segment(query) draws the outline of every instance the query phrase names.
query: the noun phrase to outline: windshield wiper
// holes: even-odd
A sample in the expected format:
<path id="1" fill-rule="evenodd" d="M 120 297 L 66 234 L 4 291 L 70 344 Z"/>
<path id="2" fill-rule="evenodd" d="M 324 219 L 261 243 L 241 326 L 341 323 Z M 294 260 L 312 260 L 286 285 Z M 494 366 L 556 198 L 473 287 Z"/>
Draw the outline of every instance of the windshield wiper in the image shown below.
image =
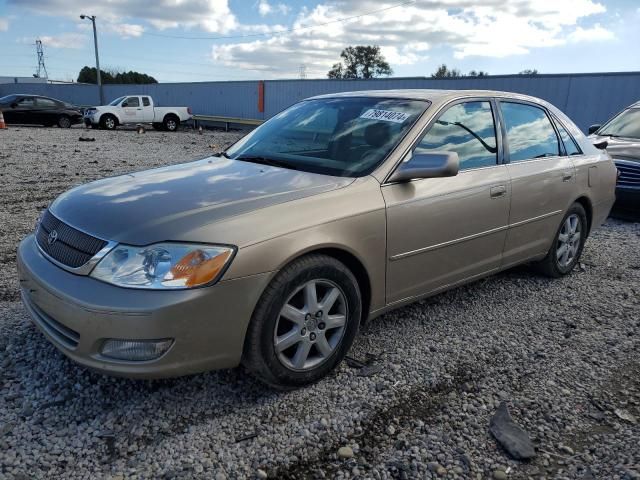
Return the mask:
<path id="1" fill-rule="evenodd" d="M 273 159 L 262 156 L 253 156 L 247 155 L 245 156 L 241 156 L 234 158 L 237 160 L 260 164 L 289 169 L 298 170 L 296 166 L 288 162 L 280 160 Z"/>

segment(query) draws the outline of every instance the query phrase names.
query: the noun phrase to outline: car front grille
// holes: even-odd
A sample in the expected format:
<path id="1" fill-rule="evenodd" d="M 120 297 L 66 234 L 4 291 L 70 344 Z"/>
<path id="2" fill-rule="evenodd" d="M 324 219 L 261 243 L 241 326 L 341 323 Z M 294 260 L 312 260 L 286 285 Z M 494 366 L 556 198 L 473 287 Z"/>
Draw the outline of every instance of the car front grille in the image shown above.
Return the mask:
<path id="1" fill-rule="evenodd" d="M 617 185 L 623 187 L 633 187 L 640 188 L 640 161 L 634 161 L 620 160 L 616 159 L 615 164 L 619 172 L 619 175 Z"/>
<path id="2" fill-rule="evenodd" d="M 68 267 L 74 268 L 78 268 L 84 265 L 96 254 L 106 246 L 108 242 L 97 238 L 80 231 L 66 224 L 57 218 L 47 209 L 43 215 L 39 223 L 36 233 L 36 241 L 44 253 L 56 261 Z"/>
<path id="3" fill-rule="evenodd" d="M 80 338 L 80 334 L 74 330 L 60 323 L 48 315 L 41 309 L 29 298 L 28 294 L 23 291 L 23 300 L 33 319 L 41 328 L 60 344 L 69 349 L 75 349 L 78 345 Z"/>

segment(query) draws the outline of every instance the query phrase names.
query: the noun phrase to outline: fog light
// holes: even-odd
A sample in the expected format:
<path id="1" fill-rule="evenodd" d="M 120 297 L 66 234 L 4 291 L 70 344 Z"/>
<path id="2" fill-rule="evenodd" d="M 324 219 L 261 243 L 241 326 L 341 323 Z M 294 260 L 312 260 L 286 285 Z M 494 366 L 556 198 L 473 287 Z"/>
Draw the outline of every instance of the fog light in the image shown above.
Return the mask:
<path id="1" fill-rule="evenodd" d="M 165 353 L 172 345 L 174 339 L 148 340 L 135 340 L 113 339 L 109 339 L 104 342 L 101 350 L 101 354 L 106 357 L 120 360 L 135 361 L 145 361 L 157 359 Z"/>

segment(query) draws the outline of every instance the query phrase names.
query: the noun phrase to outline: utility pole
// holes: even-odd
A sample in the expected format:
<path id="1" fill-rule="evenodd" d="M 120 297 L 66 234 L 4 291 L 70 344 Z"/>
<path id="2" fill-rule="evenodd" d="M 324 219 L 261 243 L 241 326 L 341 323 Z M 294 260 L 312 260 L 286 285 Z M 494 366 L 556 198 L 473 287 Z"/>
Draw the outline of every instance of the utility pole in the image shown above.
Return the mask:
<path id="1" fill-rule="evenodd" d="M 303 63 L 302 63 L 299 68 L 299 78 L 302 79 L 306 79 L 307 77 L 307 68 L 305 64 Z"/>
<path id="2" fill-rule="evenodd" d="M 87 19 L 92 22 L 94 39 L 94 43 L 96 62 L 97 80 L 99 91 L 100 105 L 104 105 L 104 98 L 103 91 L 99 61 L 98 46 L 96 26 L 95 19 L 96 21 L 96 16 L 90 16 L 82 14 L 80 17 L 81 20 Z"/>
<path id="3" fill-rule="evenodd" d="M 43 45 L 40 39 L 36 39 L 36 46 L 38 62 L 38 66 L 36 74 L 34 76 L 37 78 L 43 78 L 48 79 L 48 75 L 45 64 L 44 59 Z"/>

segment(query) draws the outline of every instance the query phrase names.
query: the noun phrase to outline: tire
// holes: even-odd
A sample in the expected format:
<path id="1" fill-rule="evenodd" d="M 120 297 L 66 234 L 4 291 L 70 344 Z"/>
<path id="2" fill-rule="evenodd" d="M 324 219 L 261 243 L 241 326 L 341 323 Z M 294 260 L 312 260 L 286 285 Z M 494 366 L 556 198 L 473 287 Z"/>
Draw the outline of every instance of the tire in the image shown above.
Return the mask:
<path id="1" fill-rule="evenodd" d="M 174 132 L 177 131 L 180 123 L 180 121 L 178 117 L 172 114 L 169 114 L 164 117 L 163 124 L 163 126 L 166 131 Z"/>
<path id="2" fill-rule="evenodd" d="M 290 389 L 314 383 L 328 374 L 341 362 L 351 346 L 358 330 L 362 309 L 361 293 L 356 279 L 350 270 L 335 258 L 323 255 L 313 254 L 296 260 L 279 272 L 264 291 L 252 316 L 245 340 L 242 363 L 256 378 L 278 389 Z M 323 303 L 332 303 L 327 311 L 316 313 Z M 313 302 L 310 292 L 315 292 L 317 301 Z M 284 317 L 285 306 L 288 313 Z"/>
<path id="3" fill-rule="evenodd" d="M 545 275 L 554 278 L 558 278 L 569 274 L 576 266 L 583 250 L 587 235 L 588 225 L 586 213 L 583 207 L 578 203 L 573 203 L 563 218 L 557 231 L 550 249 L 545 258 L 536 264 L 537 271 Z M 567 247 L 561 252 L 563 245 Z"/>
<path id="4" fill-rule="evenodd" d="M 152 125 L 153 129 L 159 131 L 164 129 L 164 125 L 161 123 L 152 123 Z"/>
<path id="5" fill-rule="evenodd" d="M 110 114 L 106 114 L 100 117 L 100 127 L 103 129 L 110 130 L 114 130 L 117 126 L 118 122 L 116 117 Z"/>
<path id="6" fill-rule="evenodd" d="M 71 119 L 67 116 L 63 115 L 58 118 L 57 124 L 59 128 L 70 128 L 72 125 Z"/>

